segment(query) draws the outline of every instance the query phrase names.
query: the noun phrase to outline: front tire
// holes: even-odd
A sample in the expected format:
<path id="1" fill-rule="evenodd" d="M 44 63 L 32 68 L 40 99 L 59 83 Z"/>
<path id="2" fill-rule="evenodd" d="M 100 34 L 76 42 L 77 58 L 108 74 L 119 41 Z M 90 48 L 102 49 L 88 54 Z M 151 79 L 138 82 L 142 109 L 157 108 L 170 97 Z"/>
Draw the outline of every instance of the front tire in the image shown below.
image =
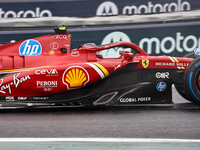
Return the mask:
<path id="1" fill-rule="evenodd" d="M 185 72 L 184 79 L 184 83 L 185 91 L 189 99 L 194 102 L 198 104 L 199 106 L 200 104 L 200 58 L 198 58 L 194 60 L 190 63 Z"/>

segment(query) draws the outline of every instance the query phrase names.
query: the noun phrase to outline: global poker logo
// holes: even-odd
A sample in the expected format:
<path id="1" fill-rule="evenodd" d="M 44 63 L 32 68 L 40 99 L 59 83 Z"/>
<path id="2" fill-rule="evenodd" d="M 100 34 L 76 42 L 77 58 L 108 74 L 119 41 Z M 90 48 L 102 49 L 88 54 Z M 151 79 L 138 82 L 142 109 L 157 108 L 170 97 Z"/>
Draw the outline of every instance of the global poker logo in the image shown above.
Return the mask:
<path id="1" fill-rule="evenodd" d="M 159 82 L 156 86 L 157 90 L 161 92 L 165 90 L 167 86 L 165 82 Z"/>
<path id="2" fill-rule="evenodd" d="M 41 45 L 38 41 L 34 40 L 27 40 L 25 41 L 20 45 L 19 50 L 20 55 L 40 55 L 42 51 L 42 49 Z"/>
<path id="3" fill-rule="evenodd" d="M 110 1 L 106 1 L 106 2 L 101 3 L 97 9 L 96 14 L 97 16 L 101 16 L 104 15 L 102 16 L 109 15 L 118 15 L 118 9 L 115 3 L 114 3 Z"/>
<path id="4" fill-rule="evenodd" d="M 122 32 L 116 31 L 117 32 L 113 32 L 107 35 L 102 41 L 101 45 L 104 45 L 117 42 L 122 41 L 124 41 L 131 42 L 130 38 L 126 34 Z M 119 55 L 119 51 L 127 50 L 125 51 L 131 51 L 131 49 L 129 48 L 124 49 L 121 47 L 113 47 L 115 48 L 111 48 L 107 50 L 101 51 L 104 58 L 117 58 L 121 55 Z"/>

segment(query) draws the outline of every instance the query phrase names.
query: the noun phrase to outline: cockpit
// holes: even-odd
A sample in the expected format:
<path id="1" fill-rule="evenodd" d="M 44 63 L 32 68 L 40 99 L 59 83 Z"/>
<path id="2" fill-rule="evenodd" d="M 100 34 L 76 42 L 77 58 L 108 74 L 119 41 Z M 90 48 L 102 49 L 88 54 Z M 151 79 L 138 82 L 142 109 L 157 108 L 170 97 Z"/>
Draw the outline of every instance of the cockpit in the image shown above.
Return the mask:
<path id="1" fill-rule="evenodd" d="M 119 58 L 125 53 L 133 53 L 134 55 L 135 51 L 130 47 L 126 46 L 120 46 L 122 45 L 113 47 L 112 46 L 111 44 L 107 45 L 102 45 L 98 46 L 94 43 L 87 43 L 82 45 L 81 46 L 80 44 L 79 49 L 88 49 L 86 50 L 92 51 L 92 50 L 96 51 L 96 57 L 100 59 L 105 58 Z"/>

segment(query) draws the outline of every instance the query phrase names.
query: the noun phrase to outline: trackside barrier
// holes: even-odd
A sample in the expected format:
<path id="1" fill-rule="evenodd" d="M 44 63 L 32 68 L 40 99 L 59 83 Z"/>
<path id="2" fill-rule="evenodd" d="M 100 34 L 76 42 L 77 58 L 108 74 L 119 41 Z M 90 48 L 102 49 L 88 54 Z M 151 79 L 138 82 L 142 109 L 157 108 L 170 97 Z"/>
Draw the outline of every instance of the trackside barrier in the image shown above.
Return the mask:
<path id="1" fill-rule="evenodd" d="M 59 25 L 66 25 L 71 28 L 82 27 L 80 26 L 94 27 L 123 25 L 145 24 L 160 23 L 182 22 L 196 21 L 200 21 L 200 10 L 192 10 L 194 11 L 168 13 L 145 15 L 130 15 L 112 16 L 106 17 L 108 16 L 94 17 L 54 17 L 32 18 L 0 18 L 1 23 L 0 24 L 0 30 L 4 30 L 8 28 L 14 28 L 12 27 L 21 28 L 44 28 L 51 27 Z"/>
<path id="2" fill-rule="evenodd" d="M 85 28 L 67 29 L 72 35 L 71 48 L 76 48 L 80 45 L 86 43 L 96 43 L 97 45 L 101 45 L 121 41 L 125 41 L 132 42 L 138 45 L 143 49 L 150 55 L 160 55 L 179 56 L 183 56 L 188 53 L 193 51 L 195 48 L 200 47 L 200 22 L 190 22 L 186 23 L 177 23 L 161 24 L 141 25 L 137 25 L 105 27 Z M 3 44 L 26 39 L 30 39 L 36 37 L 48 34 L 54 34 L 53 28 L 46 30 L 32 30 L 4 31 L 0 31 L 0 43 Z M 106 57 L 110 55 L 114 56 L 118 56 L 120 48 L 116 49 L 110 49 L 109 52 L 105 52 L 102 54 Z"/>

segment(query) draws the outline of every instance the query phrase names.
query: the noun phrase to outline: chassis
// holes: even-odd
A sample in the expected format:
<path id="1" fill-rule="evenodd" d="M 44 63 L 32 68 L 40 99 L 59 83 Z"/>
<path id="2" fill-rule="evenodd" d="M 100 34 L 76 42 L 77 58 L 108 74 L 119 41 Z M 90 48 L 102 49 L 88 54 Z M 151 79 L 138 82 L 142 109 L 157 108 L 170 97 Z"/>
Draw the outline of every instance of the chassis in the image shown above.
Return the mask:
<path id="1" fill-rule="evenodd" d="M 67 32 L 65 27 L 55 28 L 56 35 L 48 35 L 2 45 L 0 47 L 0 108 L 24 108 L 47 107 L 57 107 L 55 106 L 72 107 L 99 106 L 129 106 L 137 104 L 169 104 L 173 103 L 172 98 L 172 84 L 174 84 L 179 94 L 186 99 L 195 103 L 200 104 L 200 57 L 198 59 L 199 49 L 196 50 L 196 59 L 192 58 L 186 58 L 166 56 L 149 56 L 146 52 L 136 45 L 132 43 L 124 41 L 98 46 L 92 43 L 85 44 L 76 49 L 70 50 L 71 35 Z M 108 50 L 120 46 L 123 50 L 118 58 L 105 58 L 101 55 L 101 51 Z"/>

